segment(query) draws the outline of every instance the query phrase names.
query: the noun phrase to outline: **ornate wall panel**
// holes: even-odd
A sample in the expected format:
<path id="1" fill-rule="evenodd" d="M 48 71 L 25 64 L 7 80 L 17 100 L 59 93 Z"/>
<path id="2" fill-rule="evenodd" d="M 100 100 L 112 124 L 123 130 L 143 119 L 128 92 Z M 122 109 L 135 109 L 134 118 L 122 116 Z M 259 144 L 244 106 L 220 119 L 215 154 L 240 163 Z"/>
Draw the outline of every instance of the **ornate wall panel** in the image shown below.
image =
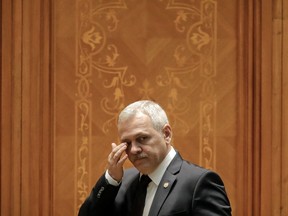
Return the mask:
<path id="1" fill-rule="evenodd" d="M 96 180 L 105 170 L 106 158 L 110 150 L 110 144 L 118 140 L 115 124 L 118 112 L 130 102 L 141 99 L 149 99 L 157 101 L 167 110 L 174 132 L 174 145 L 186 159 L 219 172 L 224 179 L 234 210 L 238 209 L 236 203 L 237 189 L 233 186 L 236 184 L 237 108 L 236 31 L 237 33 L 236 3 L 227 5 L 224 1 L 208 0 L 195 1 L 157 0 L 112 0 L 102 1 L 80 0 L 74 1 L 55 1 L 54 51 L 55 73 L 55 132 L 54 161 L 55 165 L 54 200 L 54 215 L 76 215 L 79 207 L 89 193 Z"/>

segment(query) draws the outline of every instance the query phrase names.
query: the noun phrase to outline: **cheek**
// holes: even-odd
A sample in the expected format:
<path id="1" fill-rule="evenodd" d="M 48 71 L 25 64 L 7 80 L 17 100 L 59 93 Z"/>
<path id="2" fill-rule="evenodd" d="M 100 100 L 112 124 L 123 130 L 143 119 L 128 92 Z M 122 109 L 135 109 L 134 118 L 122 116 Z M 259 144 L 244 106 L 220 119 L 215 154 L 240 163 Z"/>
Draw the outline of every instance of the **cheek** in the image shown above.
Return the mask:
<path id="1" fill-rule="evenodd" d="M 163 149 L 158 148 L 160 147 L 156 145 L 155 146 L 151 145 L 149 146 L 145 146 L 147 147 L 143 148 L 143 153 L 144 153 L 149 156 L 149 158 L 155 161 L 156 160 L 157 162 L 161 154 L 162 150 Z"/>

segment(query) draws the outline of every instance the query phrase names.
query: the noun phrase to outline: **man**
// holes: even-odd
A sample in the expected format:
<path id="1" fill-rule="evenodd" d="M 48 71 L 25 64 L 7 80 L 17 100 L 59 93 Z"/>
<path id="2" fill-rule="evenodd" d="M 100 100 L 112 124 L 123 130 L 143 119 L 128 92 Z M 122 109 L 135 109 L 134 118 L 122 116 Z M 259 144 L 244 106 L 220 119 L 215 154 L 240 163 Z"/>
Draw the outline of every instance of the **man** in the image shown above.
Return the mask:
<path id="1" fill-rule="evenodd" d="M 231 215 L 231 207 L 222 181 L 216 173 L 200 167 L 183 160 L 178 152 L 176 152 L 171 143 L 172 135 L 172 130 L 165 112 L 159 105 L 151 101 L 146 100 L 133 103 L 127 106 L 120 114 L 118 120 L 118 130 L 121 141 L 120 145 L 112 144 L 112 150 L 108 157 L 108 167 L 106 172 L 97 182 L 90 195 L 83 204 L 79 211 L 79 216 L 114 216 L 134 216 L 139 215 L 148 216 L 165 215 L 216 216 L 222 216 Z M 149 179 L 145 188 L 141 193 L 137 191 L 139 187 L 141 177 Z M 127 158 L 131 161 L 135 168 L 123 170 L 123 165 Z M 144 208 L 140 205 L 138 199 L 143 195 Z"/>

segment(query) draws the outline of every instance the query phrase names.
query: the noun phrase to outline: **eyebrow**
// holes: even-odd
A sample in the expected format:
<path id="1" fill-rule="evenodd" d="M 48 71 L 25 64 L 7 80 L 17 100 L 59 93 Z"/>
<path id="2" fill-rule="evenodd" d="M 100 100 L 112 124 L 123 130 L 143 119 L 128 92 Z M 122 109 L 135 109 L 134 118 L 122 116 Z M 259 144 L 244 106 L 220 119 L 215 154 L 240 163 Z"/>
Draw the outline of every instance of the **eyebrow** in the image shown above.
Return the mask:
<path id="1" fill-rule="evenodd" d="M 136 139 L 141 136 L 146 135 L 144 136 L 149 136 L 149 134 L 145 132 L 141 132 L 143 131 L 139 132 L 133 136 L 133 138 L 137 138 Z M 131 140 L 128 138 L 119 139 L 122 141 L 120 142 L 126 142 Z"/>

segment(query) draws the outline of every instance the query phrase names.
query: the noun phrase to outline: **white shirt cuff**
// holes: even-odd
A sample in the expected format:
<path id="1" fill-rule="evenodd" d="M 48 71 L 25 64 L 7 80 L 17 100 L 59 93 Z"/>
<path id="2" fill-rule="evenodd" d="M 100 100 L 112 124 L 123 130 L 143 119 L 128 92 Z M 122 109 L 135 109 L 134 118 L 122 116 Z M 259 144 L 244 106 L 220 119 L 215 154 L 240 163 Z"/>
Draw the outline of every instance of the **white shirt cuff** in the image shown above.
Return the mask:
<path id="1" fill-rule="evenodd" d="M 113 185 L 114 186 L 119 186 L 121 182 L 118 183 L 117 181 L 112 178 L 108 172 L 108 170 L 106 170 L 105 175 L 105 177 L 109 184 Z"/>

